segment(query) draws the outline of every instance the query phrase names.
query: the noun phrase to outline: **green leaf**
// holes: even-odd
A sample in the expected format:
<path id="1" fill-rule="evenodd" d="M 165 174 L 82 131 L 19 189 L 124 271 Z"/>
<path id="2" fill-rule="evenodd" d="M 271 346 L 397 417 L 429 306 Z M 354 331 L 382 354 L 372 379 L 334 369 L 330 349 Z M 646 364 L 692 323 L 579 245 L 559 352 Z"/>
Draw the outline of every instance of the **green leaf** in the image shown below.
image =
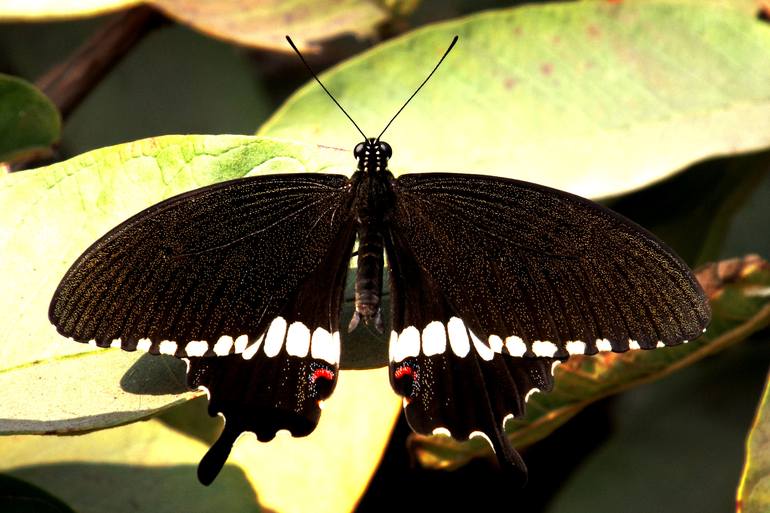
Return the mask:
<path id="1" fill-rule="evenodd" d="M 31 2 L 24 0 L 5 0 L 0 6 L 0 21 L 45 21 L 55 19 L 69 19 L 87 16 L 103 15 L 116 10 L 132 8 L 141 4 L 141 0 L 42 0 Z"/>
<path id="2" fill-rule="evenodd" d="M 47 319 L 48 302 L 66 269 L 95 239 L 129 216 L 169 196 L 218 181 L 254 173 L 328 170 L 341 156 L 351 159 L 348 153 L 247 136 L 166 136 L 100 149 L 48 167 L 0 177 L 0 285 L 0 386 L 5 391 L 0 433 L 69 433 L 101 428 L 137 420 L 198 394 L 184 393 L 183 364 L 172 358 L 145 358 L 115 350 L 96 350 L 60 337 Z"/>
<path id="3" fill-rule="evenodd" d="M 684 4 L 717 6 L 736 10 L 740 10 L 745 13 L 751 15 L 756 15 L 760 9 L 759 2 L 760 0 L 668 0 L 669 3 L 679 3 Z M 647 4 L 650 0 L 620 0 L 626 3 L 632 3 Z M 585 0 L 583 1 L 600 2 L 606 2 L 609 0 Z"/>
<path id="4" fill-rule="evenodd" d="M 712 323 L 705 334 L 687 344 L 672 348 L 648 351 L 632 351 L 622 354 L 606 353 L 593 357 L 573 357 L 555 370 L 556 385 L 551 393 L 533 395 L 528 402 L 525 417 L 507 423 L 506 430 L 515 446 L 524 447 L 545 437 L 592 402 L 640 384 L 655 380 L 742 340 L 770 323 L 770 264 L 756 256 L 749 256 L 742 259 L 729 260 L 705 266 L 695 273 L 711 301 L 713 313 Z M 476 457 L 489 455 L 489 446 L 480 441 L 458 442 L 447 437 L 411 435 L 410 446 L 423 465 L 435 468 L 456 468 Z"/>
<path id="5" fill-rule="evenodd" d="M 225 511 L 234 513 L 259 511 L 256 505 L 258 498 L 242 470 L 233 465 L 227 465 L 215 483 L 209 489 L 199 485 L 196 478 L 197 463 L 207 448 L 202 444 L 161 425 L 155 420 L 75 437 L 12 436 L 0 438 L 3 457 L 0 467 L 7 474 L 44 488 L 64 500 L 80 513 L 100 513 L 105 512 L 124 513 L 140 511 L 167 512 L 198 512 Z"/>
<path id="6" fill-rule="evenodd" d="M 737 513 L 766 513 L 770 508 L 770 377 L 769 377 L 759 404 L 756 416 L 748 437 L 746 458 L 737 495 Z"/>
<path id="7" fill-rule="evenodd" d="M 254 436 L 243 436 L 236 444 L 226 465 L 214 484 L 207 488 L 197 483 L 196 468 L 208 445 L 179 431 L 190 427 L 186 417 L 209 436 L 221 428 L 221 420 L 208 417 L 204 403 L 193 401 L 168 414 L 177 418 L 177 430 L 155 419 L 83 435 L 55 437 L 19 436 L 0 437 L 0 471 L 43 487 L 65 500 L 81 513 L 132 513 L 136 511 L 206 513 L 221 511 L 232 513 L 261 511 L 335 513 L 352 510 L 376 469 L 400 409 L 400 401 L 390 388 L 386 368 L 370 371 L 342 371 L 334 395 L 327 400 L 318 428 L 310 436 L 296 439 L 280 434 L 270 443 L 259 443 Z"/>
<path id="8" fill-rule="evenodd" d="M 368 135 L 375 137 L 432 67 L 455 33 L 460 41 L 432 80 L 401 115 L 384 137 L 395 148 L 391 167 L 400 172 L 451 171 L 495 174 L 541 183 L 594 198 L 613 196 L 662 179 L 688 164 L 715 155 L 731 154 L 770 146 L 770 27 L 737 7 L 656 0 L 647 2 L 578 2 L 543 4 L 483 13 L 419 29 L 339 65 L 323 75 L 322 80 Z M 258 133 L 350 149 L 362 138 L 317 85 L 311 82 L 292 96 Z"/>
<path id="9" fill-rule="evenodd" d="M 41 154 L 49 150 L 51 145 L 59 139 L 61 126 L 59 114 L 56 108 L 48 98 L 31 84 L 21 79 L 0 73 L 0 162 L 6 162 L 19 157 Z"/>
<path id="10" fill-rule="evenodd" d="M 46 492 L 42 489 L 18 479 L 4 475 L 0 475 L 0 511 L 7 513 L 74 513 L 73 510 L 60 500 Z"/>

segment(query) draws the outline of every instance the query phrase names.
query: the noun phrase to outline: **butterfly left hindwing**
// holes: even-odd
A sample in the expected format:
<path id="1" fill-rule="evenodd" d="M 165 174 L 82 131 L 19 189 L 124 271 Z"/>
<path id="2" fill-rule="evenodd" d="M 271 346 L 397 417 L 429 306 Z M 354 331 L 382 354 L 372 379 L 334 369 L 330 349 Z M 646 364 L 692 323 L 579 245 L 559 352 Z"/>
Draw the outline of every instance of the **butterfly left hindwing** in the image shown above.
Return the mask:
<path id="1" fill-rule="evenodd" d="M 199 464 L 198 475 L 203 484 L 210 484 L 222 468 L 237 437 L 244 432 L 253 432 L 261 442 L 271 441 L 279 430 L 286 429 L 295 437 L 306 436 L 314 430 L 320 418 L 322 402 L 330 396 L 337 382 L 340 358 L 339 314 L 343 298 L 346 277 L 355 234 L 349 223 L 331 247 L 322 262 L 292 294 L 291 298 L 256 343 L 240 354 L 222 357 L 190 358 L 187 383 L 191 388 L 202 387 L 209 395 L 209 411 L 211 415 L 222 414 L 225 419 L 224 431 Z"/>

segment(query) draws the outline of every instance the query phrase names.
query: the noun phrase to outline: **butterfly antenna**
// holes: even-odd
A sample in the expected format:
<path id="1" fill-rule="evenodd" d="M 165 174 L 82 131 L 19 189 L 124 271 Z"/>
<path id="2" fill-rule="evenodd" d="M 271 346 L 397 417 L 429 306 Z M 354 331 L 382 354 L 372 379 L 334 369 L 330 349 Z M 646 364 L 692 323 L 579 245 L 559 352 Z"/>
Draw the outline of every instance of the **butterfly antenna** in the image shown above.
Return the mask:
<path id="1" fill-rule="evenodd" d="M 427 82 L 436 71 L 441 64 L 455 45 L 458 39 L 458 35 L 455 35 L 446 51 L 431 72 L 397 112 L 385 127 L 376 139 L 378 141 L 398 115 L 402 112 L 407 105 Z"/>
<path id="2" fill-rule="evenodd" d="M 366 141 L 368 139 L 364 133 L 352 118 L 345 110 L 329 91 L 319 79 L 316 74 L 307 62 L 290 37 L 286 34 L 286 39 L 292 48 L 297 54 L 312 76 L 319 84 L 327 94 L 353 124 Z"/>

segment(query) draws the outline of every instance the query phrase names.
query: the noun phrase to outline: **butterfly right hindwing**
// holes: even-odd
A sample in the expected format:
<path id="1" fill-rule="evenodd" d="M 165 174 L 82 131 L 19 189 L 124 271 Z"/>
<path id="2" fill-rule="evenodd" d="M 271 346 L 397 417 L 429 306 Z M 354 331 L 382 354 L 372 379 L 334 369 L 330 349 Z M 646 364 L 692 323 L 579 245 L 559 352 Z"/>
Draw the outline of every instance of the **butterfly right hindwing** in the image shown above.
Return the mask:
<path id="1" fill-rule="evenodd" d="M 521 359 L 503 353 L 500 348 L 491 348 L 476 338 L 450 304 L 434 280 L 417 265 L 408 246 L 393 229 L 386 238 L 390 276 L 392 311 L 392 329 L 389 347 L 391 384 L 396 392 L 403 396 L 405 413 L 410 426 L 415 432 L 423 434 L 445 434 L 461 440 L 479 436 L 487 440 L 508 469 L 515 469 L 522 480 L 526 475 L 526 467 L 506 437 L 504 428 L 506 420 L 523 415 L 525 400 L 535 391 L 549 391 L 553 384 L 551 372 L 553 360 L 545 358 Z"/>

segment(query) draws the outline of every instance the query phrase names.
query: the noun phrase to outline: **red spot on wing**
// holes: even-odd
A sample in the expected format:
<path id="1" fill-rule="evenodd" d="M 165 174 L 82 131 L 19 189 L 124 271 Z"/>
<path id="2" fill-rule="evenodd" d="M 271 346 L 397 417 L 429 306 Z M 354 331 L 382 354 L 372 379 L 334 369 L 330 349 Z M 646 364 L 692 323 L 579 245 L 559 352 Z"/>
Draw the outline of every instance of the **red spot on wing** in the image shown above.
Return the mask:
<path id="1" fill-rule="evenodd" d="M 599 28 L 595 25 L 589 25 L 587 29 L 587 32 L 590 38 L 598 38 L 601 34 L 601 32 Z"/>
<path id="2" fill-rule="evenodd" d="M 504 80 L 503 85 L 506 90 L 510 90 L 511 89 L 516 85 L 517 81 L 514 79 L 509 77 Z"/>
<path id="3" fill-rule="evenodd" d="M 311 382 L 315 382 L 316 380 L 320 378 L 332 381 L 334 380 L 334 372 L 326 368 L 321 367 L 315 370 L 311 377 Z"/>
<path id="4" fill-rule="evenodd" d="M 545 75 L 547 76 L 552 74 L 553 70 L 553 65 L 550 63 L 546 63 L 541 66 L 541 72 Z"/>
<path id="5" fill-rule="evenodd" d="M 397 380 L 405 376 L 409 376 L 414 378 L 414 370 L 409 366 L 405 365 L 401 366 L 394 370 L 394 376 Z"/>

